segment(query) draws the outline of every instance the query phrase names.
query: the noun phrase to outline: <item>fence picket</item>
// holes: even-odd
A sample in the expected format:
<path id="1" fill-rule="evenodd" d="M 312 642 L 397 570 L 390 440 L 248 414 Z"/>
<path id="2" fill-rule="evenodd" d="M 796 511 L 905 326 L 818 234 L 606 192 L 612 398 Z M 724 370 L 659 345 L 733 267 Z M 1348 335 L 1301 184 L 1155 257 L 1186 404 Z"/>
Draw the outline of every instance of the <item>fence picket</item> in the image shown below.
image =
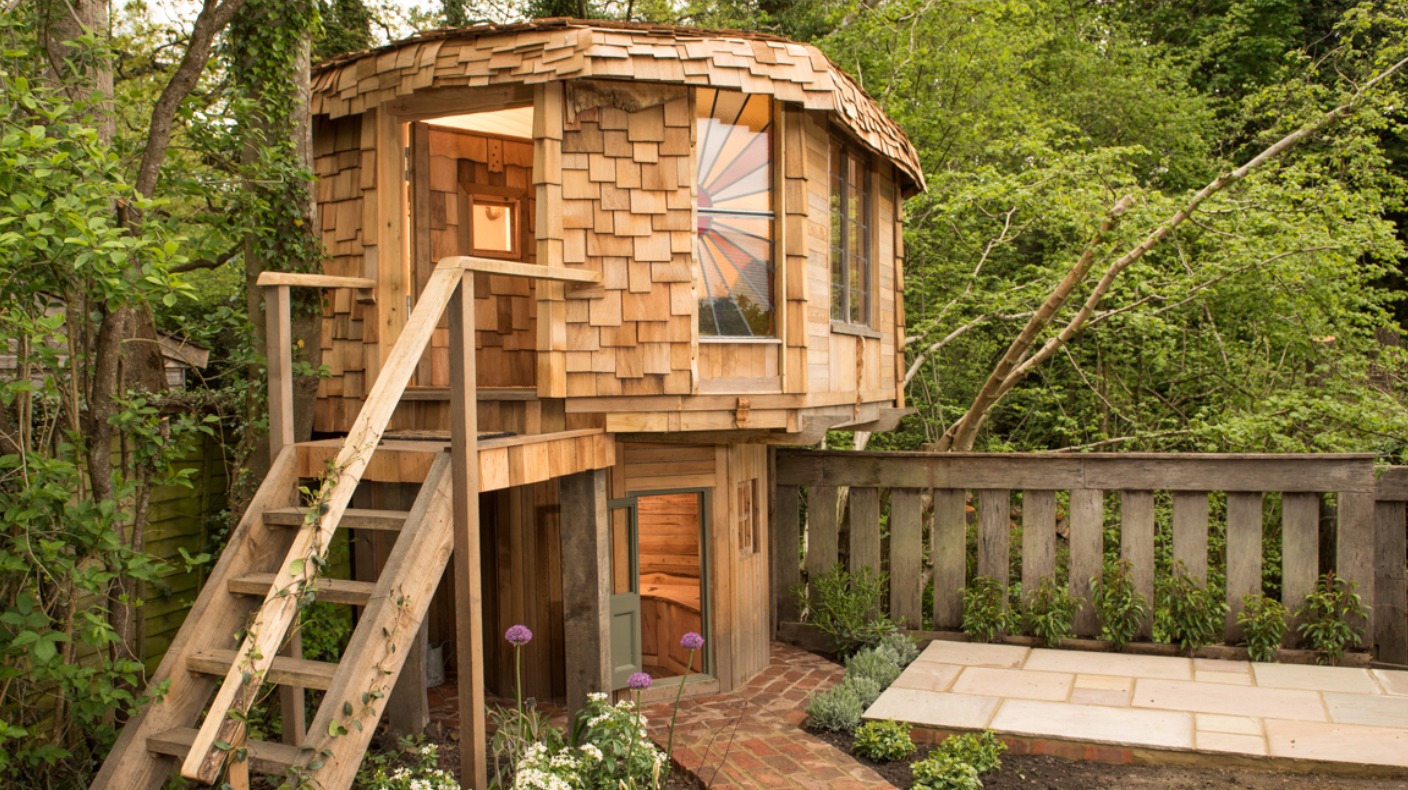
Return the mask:
<path id="1" fill-rule="evenodd" d="M 917 627 L 922 621 L 921 599 L 923 590 L 921 501 L 918 489 L 891 489 L 890 496 L 890 544 L 889 548 L 890 568 L 890 612 L 893 618 L 903 619 L 911 627 Z"/>
<path id="2" fill-rule="evenodd" d="M 796 486 L 777 486 L 776 491 L 776 510 L 773 521 L 773 592 L 778 622 L 796 621 L 799 615 L 798 601 L 792 591 L 801 583 L 800 543 L 801 539 L 800 508 L 800 489 Z"/>
<path id="3" fill-rule="evenodd" d="M 1320 495 L 1313 493 L 1284 493 L 1283 497 L 1282 540 L 1282 603 L 1294 613 L 1312 591 L 1318 574 L 1319 560 L 1319 519 Z M 1292 617 L 1282 644 L 1292 648 L 1302 642 L 1298 631 L 1299 619 Z"/>
<path id="4" fill-rule="evenodd" d="M 852 487 L 849 493 L 849 548 L 848 557 L 849 569 L 853 573 L 864 567 L 870 567 L 878 573 L 881 569 L 881 544 L 879 520 L 880 511 L 878 489 L 870 487 Z"/>
<path id="5" fill-rule="evenodd" d="M 979 492 L 979 523 L 978 574 L 999 580 L 1005 590 L 1009 582 L 1010 542 L 1010 491 L 1005 489 L 990 489 Z"/>
<path id="6" fill-rule="evenodd" d="M 1055 490 L 1026 490 L 1023 495 L 1022 518 L 1022 582 L 1024 595 L 1035 589 L 1041 578 L 1055 575 L 1055 549 L 1056 509 Z"/>
<path id="7" fill-rule="evenodd" d="M 1173 557 L 1176 562 L 1182 562 L 1189 573 L 1200 581 L 1205 583 L 1207 579 L 1208 555 L 1208 529 L 1209 507 L 1208 494 L 1204 492 L 1173 492 Z"/>
<path id="8" fill-rule="evenodd" d="M 1263 493 L 1233 492 L 1227 495 L 1227 575 L 1226 596 L 1228 607 L 1225 632 L 1228 643 L 1234 643 L 1243 639 L 1243 630 L 1237 622 L 1237 615 L 1244 609 L 1243 596 L 1260 592 L 1262 585 L 1262 539 Z"/>
<path id="9" fill-rule="evenodd" d="M 1131 569 L 1130 574 L 1137 592 L 1145 598 L 1148 603 L 1151 614 L 1146 617 L 1140 631 L 1140 638 L 1149 638 L 1152 634 L 1152 610 L 1155 603 L 1154 554 L 1155 521 L 1153 491 L 1122 491 L 1121 510 L 1121 556 L 1130 562 Z"/>
<path id="10" fill-rule="evenodd" d="M 837 516 L 838 490 L 835 486 L 814 486 L 808 489 L 808 510 L 806 566 L 809 578 L 813 578 L 832 569 L 838 563 L 838 520 Z"/>
<path id="11" fill-rule="evenodd" d="M 1339 577 L 1358 583 L 1357 591 L 1367 605 L 1371 606 L 1368 618 L 1357 623 L 1360 634 L 1367 644 L 1374 634 L 1372 604 L 1375 600 L 1374 557 L 1374 521 L 1375 499 L 1373 494 L 1340 493 L 1337 519 L 1336 567 Z"/>
<path id="12" fill-rule="evenodd" d="M 1074 628 L 1077 635 L 1093 637 L 1099 635 L 1099 622 L 1092 602 L 1091 583 L 1102 572 L 1104 545 L 1104 491 L 1091 489 L 1077 489 L 1070 492 L 1069 538 L 1070 548 L 1070 593 L 1083 603 L 1075 618 Z"/>
<path id="13" fill-rule="evenodd" d="M 962 591 L 966 583 L 966 540 L 967 536 L 966 491 L 959 489 L 935 489 L 933 493 L 934 526 L 931 535 L 932 546 L 931 553 L 934 569 L 934 594 L 933 615 L 936 628 L 958 628 L 962 621 Z"/>

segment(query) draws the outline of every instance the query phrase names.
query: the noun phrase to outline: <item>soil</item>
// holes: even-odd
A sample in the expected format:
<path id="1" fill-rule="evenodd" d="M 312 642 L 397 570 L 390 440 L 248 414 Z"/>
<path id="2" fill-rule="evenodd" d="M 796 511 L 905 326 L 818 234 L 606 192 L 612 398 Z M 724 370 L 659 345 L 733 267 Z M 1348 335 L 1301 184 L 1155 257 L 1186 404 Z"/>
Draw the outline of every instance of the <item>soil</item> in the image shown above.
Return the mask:
<path id="1" fill-rule="evenodd" d="M 1350 778 L 1314 773 L 1297 774 L 1249 769 L 1200 768 L 1164 766 L 1115 765 L 1081 761 L 1072 761 L 1046 755 L 1003 755 L 1000 769 L 982 776 L 984 790 L 1122 790 L 1126 788 L 1158 788 L 1166 790 L 1220 790 L 1224 788 L 1241 788 L 1245 790 L 1408 790 L 1408 779 Z M 932 747 L 922 746 L 908 762 L 876 763 L 857 757 L 897 788 L 909 788 L 913 779 L 908 764 L 926 757 Z M 853 735 L 841 733 L 812 733 L 846 753 L 851 753 Z"/>

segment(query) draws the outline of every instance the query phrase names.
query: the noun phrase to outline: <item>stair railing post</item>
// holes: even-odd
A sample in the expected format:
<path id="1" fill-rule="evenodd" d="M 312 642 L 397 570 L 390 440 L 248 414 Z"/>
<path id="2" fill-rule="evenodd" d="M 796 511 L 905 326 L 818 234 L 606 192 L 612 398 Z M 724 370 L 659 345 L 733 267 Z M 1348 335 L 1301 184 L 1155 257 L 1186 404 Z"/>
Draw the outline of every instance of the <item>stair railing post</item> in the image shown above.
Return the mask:
<path id="1" fill-rule="evenodd" d="M 294 444 L 291 302 L 289 285 L 265 286 L 266 349 L 269 422 L 269 456 L 272 462 L 285 448 Z M 279 686 L 283 742 L 293 745 L 301 745 L 306 734 L 306 713 L 303 688 L 290 686 Z M 296 621 L 281 652 L 285 656 L 301 657 L 301 632 Z"/>
<path id="2" fill-rule="evenodd" d="M 477 415 L 474 298 L 474 272 L 464 270 L 449 306 L 451 409 L 451 439 L 454 530 L 453 561 L 457 618 L 456 639 L 457 680 L 461 727 L 460 749 L 462 782 L 468 787 L 480 790 L 487 788 L 486 733 L 483 669 L 483 627 L 479 525 L 479 463 L 477 447 Z"/>

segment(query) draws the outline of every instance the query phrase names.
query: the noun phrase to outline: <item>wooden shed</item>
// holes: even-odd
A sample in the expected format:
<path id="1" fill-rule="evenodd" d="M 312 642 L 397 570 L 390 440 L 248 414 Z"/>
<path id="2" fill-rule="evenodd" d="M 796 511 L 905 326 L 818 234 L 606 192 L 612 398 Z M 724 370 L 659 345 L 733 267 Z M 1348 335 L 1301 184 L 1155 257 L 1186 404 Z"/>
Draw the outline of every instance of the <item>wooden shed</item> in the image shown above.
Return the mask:
<path id="1" fill-rule="evenodd" d="M 397 524 L 452 518 L 432 493 L 454 492 L 455 557 L 438 594 L 399 624 L 421 635 L 395 639 L 413 655 L 401 684 L 416 688 L 423 642 L 446 645 L 464 704 L 513 691 L 513 650 L 500 635 L 521 622 L 537 636 L 523 652 L 525 694 L 578 704 L 589 691 L 622 688 L 631 672 L 690 679 L 693 691 L 734 689 L 768 665 L 773 589 L 768 537 L 770 444 L 816 444 L 828 430 L 887 430 L 904 413 L 901 201 L 924 187 L 919 162 L 905 135 L 851 79 L 814 47 L 767 35 L 592 20 L 549 19 L 520 24 L 439 30 L 317 66 L 311 99 L 318 210 L 328 255 L 324 277 L 268 276 L 274 357 L 289 285 L 327 285 L 322 337 L 325 378 L 314 412 L 315 441 L 294 448 L 288 479 L 355 476 L 343 525 L 356 531 L 354 564 L 366 579 L 384 578 L 414 550 L 375 514 L 409 510 Z M 195 765 L 217 727 L 165 749 Z M 392 695 L 392 712 L 414 727 L 418 714 L 412 691 Z M 690 667 L 678 641 L 688 630 L 704 634 L 707 646 Z M 446 562 L 438 553 L 416 582 L 428 595 Z M 481 711 L 466 723 L 466 743 L 483 736 Z M 290 437 L 278 417 L 282 395 L 271 389 L 277 434 Z M 455 473 L 444 473 L 446 448 L 456 455 Z M 348 448 L 376 445 L 366 462 Z M 322 712 L 307 732 L 321 737 Z M 346 684 L 336 676 L 329 700 Z"/>

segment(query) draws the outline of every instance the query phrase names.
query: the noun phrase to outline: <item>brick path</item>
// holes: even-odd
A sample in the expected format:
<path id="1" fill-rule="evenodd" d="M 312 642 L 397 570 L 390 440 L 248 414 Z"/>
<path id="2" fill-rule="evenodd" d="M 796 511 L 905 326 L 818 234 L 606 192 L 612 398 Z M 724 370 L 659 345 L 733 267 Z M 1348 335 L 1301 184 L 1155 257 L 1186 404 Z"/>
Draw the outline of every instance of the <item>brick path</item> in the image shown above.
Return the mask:
<path id="1" fill-rule="evenodd" d="M 834 747 L 808 734 L 801 727 L 810 693 L 838 683 L 844 673 L 843 668 L 798 648 L 776 643 L 772 645 L 770 667 L 740 689 L 731 693 L 686 700 L 680 705 L 673 757 L 707 787 L 731 790 L 801 788 L 820 790 L 856 790 L 892 787 L 875 772 Z M 646 708 L 654 739 L 664 748 L 668 735 L 670 704 L 659 704 Z"/>

